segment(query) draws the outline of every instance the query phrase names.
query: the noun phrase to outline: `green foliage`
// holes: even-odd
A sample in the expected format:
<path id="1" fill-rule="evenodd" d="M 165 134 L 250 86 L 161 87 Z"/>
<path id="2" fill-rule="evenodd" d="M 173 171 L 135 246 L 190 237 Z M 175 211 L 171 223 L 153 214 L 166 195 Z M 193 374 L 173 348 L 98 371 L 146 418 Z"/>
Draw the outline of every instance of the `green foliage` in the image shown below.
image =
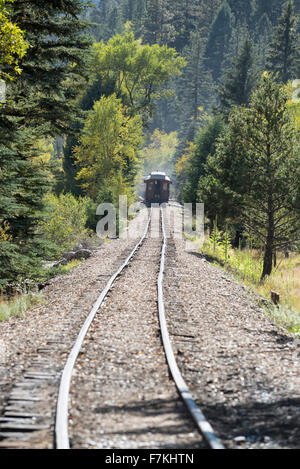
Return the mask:
<path id="1" fill-rule="evenodd" d="M 265 12 L 258 20 L 255 32 L 255 51 L 257 59 L 256 61 L 258 70 L 262 73 L 266 68 L 267 55 L 269 52 L 270 42 L 273 30 L 273 27 L 269 17 Z"/>
<path id="2" fill-rule="evenodd" d="M 149 144 L 141 150 L 141 155 L 144 162 L 144 173 L 148 174 L 153 171 L 163 171 L 169 174 L 173 174 L 174 161 L 174 157 L 178 143 L 178 137 L 176 131 L 169 134 L 162 132 L 157 128 L 150 137 Z"/>
<path id="3" fill-rule="evenodd" d="M 288 1 L 279 20 L 278 25 L 271 43 L 267 61 L 268 70 L 278 74 L 278 80 L 286 84 L 290 79 L 298 78 L 297 73 L 300 69 L 300 38 L 298 33 L 297 35 L 296 25 L 298 20 L 295 14 L 295 10 L 293 1 Z"/>
<path id="4" fill-rule="evenodd" d="M 67 137 L 63 152 L 64 188 L 64 192 L 70 192 L 77 196 L 84 194 L 77 178 L 78 170 L 73 152 L 74 148 L 79 145 L 80 133 L 82 132 L 84 125 L 84 121 L 80 122 L 76 122 L 74 126 L 72 134 Z M 85 112 L 91 110 L 96 102 L 103 96 L 107 97 L 114 93 L 115 87 L 114 81 L 106 82 L 105 83 L 101 77 L 97 77 L 91 81 L 80 99 L 80 109 Z"/>
<path id="5" fill-rule="evenodd" d="M 162 91 L 164 87 L 172 77 L 179 76 L 181 69 L 185 64 L 185 60 L 179 56 L 176 51 L 165 46 L 153 45 L 142 45 L 141 40 L 136 40 L 132 31 L 127 28 L 123 35 L 117 35 L 111 38 L 106 45 L 102 42 L 94 45 L 95 57 L 94 55 L 93 66 L 94 73 L 101 76 L 105 81 L 109 81 L 113 80 L 116 84 L 115 91 L 118 98 L 122 98 L 123 102 L 127 105 L 131 115 L 141 113 L 146 120 L 152 114 L 153 108 L 153 100 L 157 99 L 162 95 Z"/>
<path id="6" fill-rule="evenodd" d="M 120 192 L 132 197 L 132 192 L 140 165 L 138 151 L 143 141 L 143 127 L 141 118 L 137 115 L 133 117 L 126 114 L 126 109 L 114 94 L 107 98 L 103 97 L 95 104 L 93 109 L 89 112 L 79 146 L 75 148 L 74 153 L 80 169 L 78 179 L 82 181 L 83 190 L 95 201 L 107 202 L 111 200 L 103 200 L 103 191 L 106 196 L 109 190 L 113 199 L 117 199 Z"/>
<path id="7" fill-rule="evenodd" d="M 232 246 L 231 244 L 231 240 L 230 235 L 226 226 L 226 230 L 223 235 L 222 242 L 222 251 L 224 258 L 225 263 L 228 262 L 229 257 L 229 253 Z"/>
<path id="8" fill-rule="evenodd" d="M 263 278 L 271 273 L 274 252 L 278 249 L 283 248 L 299 237 L 299 196 L 298 190 L 300 183 L 299 148 L 295 128 L 291 121 L 287 104 L 288 96 L 285 90 L 275 83 L 271 76 L 264 74 L 259 89 L 253 93 L 249 108 L 235 108 L 230 115 L 228 132 L 220 139 L 215 156 L 209 159 L 206 167 L 207 173 L 207 178 L 211 178 L 214 186 L 219 185 L 229 196 L 229 200 L 223 197 L 224 210 L 232 209 L 231 216 L 240 217 L 246 229 L 258 238 L 265 248 Z"/>
<path id="9" fill-rule="evenodd" d="M 53 194 L 47 194 L 45 198 L 45 202 L 47 206 L 49 214 L 46 220 L 40 224 L 40 230 L 46 238 L 63 250 L 71 248 L 81 239 L 87 236 L 88 232 L 86 226 L 88 218 L 88 208 L 90 205 L 90 200 L 87 198 L 76 198 L 70 194 L 62 194 L 58 197 Z"/>
<path id="10" fill-rule="evenodd" d="M 193 140 L 201 124 L 201 119 L 203 110 L 210 110 L 215 103 L 214 96 L 215 95 L 214 84 L 211 74 L 203 59 L 204 46 L 202 34 L 198 32 L 191 33 L 189 44 L 184 48 L 182 53 L 187 61 L 187 65 L 184 69 L 182 75 L 177 82 L 178 106 L 178 111 L 180 115 L 180 134 L 184 137 L 188 136 L 189 140 Z"/>
<path id="11" fill-rule="evenodd" d="M 216 82 L 219 79 L 222 73 L 222 64 L 229 49 L 231 36 L 232 36 L 234 20 L 232 11 L 227 1 L 225 0 L 221 5 L 210 31 L 205 53 L 206 63 L 212 72 L 213 77 Z"/>
<path id="12" fill-rule="evenodd" d="M 43 304 L 43 298 L 41 294 L 32 292 L 30 293 L 24 293 L 17 296 L 9 300 L 1 299 L 0 297 L 0 324 L 2 321 L 6 321 L 13 317 L 23 317 L 25 312 L 31 308 L 37 305 Z"/>
<path id="13" fill-rule="evenodd" d="M 216 217 L 213 223 L 213 227 L 209 236 L 204 244 L 204 252 L 209 255 L 225 264 L 229 261 L 230 257 L 230 253 L 232 248 L 231 237 L 229 232 L 227 226 L 224 232 L 220 231 L 218 227 L 218 218 Z"/>
<path id="14" fill-rule="evenodd" d="M 13 0 L 0 0 L 0 67 L 1 65 L 0 74 L 0 78 L 10 80 L 13 78 L 12 72 L 5 71 L 5 67 L 10 66 L 14 67 L 13 74 L 20 74 L 22 70 L 19 66 L 19 61 L 25 54 L 29 46 L 29 45 L 24 38 L 24 32 L 15 24 L 10 19 L 9 5 L 15 1 Z"/>
<path id="15" fill-rule="evenodd" d="M 46 1 L 0 0 L 1 45 L 0 76 L 12 77 L 22 69 L 22 76 L 8 85 L 6 104 L 0 108 L 0 277 L 1 286 L 41 278 L 41 259 L 49 256 L 50 239 L 57 242 L 56 233 L 61 231 L 63 243 L 68 244 L 75 232 L 95 227 L 95 205 L 102 201 L 116 203 L 120 194 L 127 194 L 130 202 L 135 196 L 135 185 L 142 166 L 139 151 L 143 143 L 142 133 L 146 131 L 153 138 L 144 152 L 147 172 L 154 167 L 171 171 L 175 145 L 179 159 L 176 166 L 182 198 L 188 202 L 204 201 L 211 224 L 217 213 L 221 224 L 228 218 L 239 224 L 248 202 L 253 213 L 262 218 L 262 212 L 251 207 L 254 193 L 266 203 L 260 192 L 263 185 L 268 188 L 266 173 L 272 174 L 279 195 L 284 184 L 291 190 L 288 204 L 278 210 L 284 227 L 290 218 L 294 224 L 294 211 L 284 211 L 297 206 L 300 197 L 297 173 L 293 169 L 290 134 L 283 118 L 284 110 L 275 106 L 275 97 L 282 101 L 275 88 L 265 95 L 265 112 L 262 104 L 234 110 L 227 130 L 224 122 L 233 106 L 248 106 L 256 69 L 265 67 L 268 42 L 281 10 L 282 0 L 210 0 L 172 0 L 102 0 L 96 6 L 82 0 Z M 270 69 L 278 71 L 283 81 L 282 69 L 287 71 L 286 77 L 298 78 L 299 63 L 295 49 L 298 40 L 296 19 L 289 2 L 275 32 L 269 56 Z M 50 189 L 58 192 L 63 189 L 78 196 L 87 193 L 91 198 L 69 200 L 70 206 L 86 205 L 78 225 L 70 235 L 69 225 L 75 223 L 65 204 L 65 222 L 60 220 L 58 229 L 52 216 L 61 201 L 55 198 L 52 215 L 44 221 L 49 201 L 44 196 Z M 62 182 L 61 164 L 50 143 L 59 136 L 66 142 L 63 163 L 65 178 Z M 218 84 L 223 116 L 208 117 L 216 101 L 215 85 Z M 266 135 L 275 140 L 271 145 L 277 158 L 269 165 L 265 154 Z M 289 99 L 288 110 L 297 127 L 297 107 Z M 227 259 L 229 246 L 225 232 L 220 242 L 224 243 L 222 257 Z M 86 20 L 93 22 L 90 30 L 97 42 L 92 50 Z M 250 37 L 254 41 L 260 57 L 254 60 Z M 288 178 L 284 166 L 287 161 L 294 180 Z M 224 72 L 230 62 L 233 66 L 224 77 Z M 239 127 L 246 135 L 237 135 Z M 283 235 L 285 243 L 291 232 Z M 40 230 L 48 225 L 49 233 Z M 157 110 L 156 120 L 151 120 Z"/>
<path id="16" fill-rule="evenodd" d="M 235 106 L 248 105 L 251 93 L 255 85 L 257 77 L 253 70 L 254 60 L 254 48 L 253 43 L 247 36 L 237 56 L 233 61 L 232 67 L 227 72 L 225 76 L 224 83 L 218 90 L 218 95 L 220 102 L 220 110 L 223 114 L 228 115 L 232 107 Z"/>
<path id="17" fill-rule="evenodd" d="M 217 221 L 217 217 L 214 222 L 214 224 L 212 232 L 210 237 L 209 238 L 209 242 L 212 248 L 212 251 L 214 255 L 216 254 L 217 250 L 221 245 L 221 234 L 218 228 Z"/>
<path id="18" fill-rule="evenodd" d="M 51 189 L 53 182 L 49 165 L 41 156 L 43 150 L 38 143 L 47 141 L 52 137 L 70 132 L 74 122 L 80 118 L 80 112 L 74 100 L 88 73 L 87 65 L 88 51 L 91 41 L 83 35 L 86 27 L 80 17 L 86 4 L 81 0 L 52 1 L 42 2 L 31 0 L 24 2 L 16 0 L 10 6 L 10 20 L 24 32 L 24 40 L 30 44 L 26 54 L 19 61 L 19 65 L 23 72 L 21 78 L 9 84 L 5 106 L 1 107 L 0 120 L 0 223 L 8 222 L 11 240 L 0 243 L 0 285 L 15 285 L 31 279 L 40 279 L 42 269 L 42 260 L 48 256 L 51 248 L 37 228 L 45 216 L 44 195 Z M 7 65 L 7 73 L 13 72 L 14 64 Z"/>
<path id="19" fill-rule="evenodd" d="M 143 41 L 152 45 L 157 44 L 161 45 L 170 43 L 174 37 L 175 33 L 175 29 L 172 23 L 173 15 L 171 10 L 167 4 L 166 0 L 147 0 L 147 11 L 143 21 Z"/>
<path id="20" fill-rule="evenodd" d="M 186 185 L 183 194 L 183 201 L 187 203 L 195 203 L 199 201 L 202 201 L 197 194 L 199 178 L 205 174 L 205 166 L 208 156 L 215 153 L 217 139 L 224 130 L 225 128 L 225 124 L 222 116 L 216 116 L 210 120 L 207 125 L 200 130 L 196 139 L 196 144 L 194 152 L 188 163 L 187 178 Z"/>

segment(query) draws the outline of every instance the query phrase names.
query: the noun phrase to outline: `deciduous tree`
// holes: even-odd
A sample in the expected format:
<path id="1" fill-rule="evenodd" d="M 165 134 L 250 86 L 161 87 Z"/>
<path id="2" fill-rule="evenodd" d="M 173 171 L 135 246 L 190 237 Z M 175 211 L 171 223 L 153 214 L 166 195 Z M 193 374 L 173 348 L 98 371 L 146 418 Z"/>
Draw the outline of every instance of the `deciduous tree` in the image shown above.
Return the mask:
<path id="1" fill-rule="evenodd" d="M 0 0 L 0 79 L 12 80 L 13 74 L 21 74 L 21 69 L 19 66 L 19 61 L 25 54 L 29 46 L 29 45 L 24 38 L 24 32 L 14 23 L 10 19 L 10 14 L 9 5 L 15 1 L 13 0 Z M 7 66 L 13 66 L 13 72 L 7 70 L 6 72 Z"/>
<path id="2" fill-rule="evenodd" d="M 117 84 L 115 90 L 117 97 L 122 98 L 124 102 L 128 107 L 132 115 L 140 112 L 145 120 L 152 115 L 154 104 L 154 100 L 159 98 L 162 94 L 165 86 L 171 78 L 180 75 L 182 69 L 185 64 L 185 60 L 179 56 L 175 49 L 170 48 L 156 44 L 152 45 L 143 45 L 140 40 L 136 40 L 133 31 L 128 30 L 122 35 L 117 35 L 110 39 L 106 45 L 102 42 L 95 44 L 94 48 L 95 54 L 93 65 L 94 72 L 109 82 L 112 80 Z"/>
<path id="3" fill-rule="evenodd" d="M 86 194 L 90 196 L 95 202 L 118 202 L 113 188 L 122 182 L 125 195 L 132 196 L 138 170 L 140 166 L 138 151 L 143 141 L 142 122 L 140 116 L 129 116 L 121 102 L 114 94 L 107 98 L 103 96 L 94 106 L 88 115 L 79 145 L 75 148 L 74 153 L 80 170 L 77 177 L 82 182 L 82 186 Z M 102 200 L 103 193 L 106 195 L 111 188 L 113 200 Z"/>

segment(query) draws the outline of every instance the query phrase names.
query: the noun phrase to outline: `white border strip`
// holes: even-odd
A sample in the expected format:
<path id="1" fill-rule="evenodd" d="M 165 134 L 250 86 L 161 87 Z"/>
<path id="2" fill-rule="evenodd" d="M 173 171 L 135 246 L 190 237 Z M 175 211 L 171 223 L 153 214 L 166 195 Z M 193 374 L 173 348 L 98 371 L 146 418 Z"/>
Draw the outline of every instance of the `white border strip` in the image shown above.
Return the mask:
<path id="1" fill-rule="evenodd" d="M 73 370 L 84 340 L 89 328 L 104 300 L 111 289 L 116 279 L 123 271 L 144 241 L 148 233 L 152 214 L 152 208 L 151 210 L 145 231 L 142 237 L 131 253 L 116 273 L 112 276 L 96 302 L 93 307 L 82 328 L 79 334 L 67 361 L 62 374 L 57 404 L 55 433 L 56 443 L 56 449 L 70 449 L 69 434 L 68 429 L 69 407 L 68 405 L 69 401 L 70 388 Z"/>
<path id="2" fill-rule="evenodd" d="M 167 245 L 167 240 L 164 223 L 164 216 L 162 208 L 161 208 L 163 243 L 161 254 L 161 258 L 160 271 L 157 284 L 158 288 L 158 301 L 159 317 L 163 344 L 168 364 L 177 388 L 182 398 L 193 418 L 197 426 L 211 449 L 225 449 L 221 442 L 215 435 L 211 426 L 193 399 L 191 394 L 179 370 L 173 351 L 167 327 L 164 304 L 163 287 L 163 282 L 165 267 L 165 256 Z"/>

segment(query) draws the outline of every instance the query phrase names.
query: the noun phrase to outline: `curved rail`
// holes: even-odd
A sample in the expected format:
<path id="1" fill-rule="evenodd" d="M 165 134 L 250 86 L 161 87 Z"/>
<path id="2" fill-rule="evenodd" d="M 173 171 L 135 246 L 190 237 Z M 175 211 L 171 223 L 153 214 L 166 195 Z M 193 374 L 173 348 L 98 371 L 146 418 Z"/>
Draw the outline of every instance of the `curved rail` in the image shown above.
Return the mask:
<path id="1" fill-rule="evenodd" d="M 167 238 L 164 223 L 164 218 L 163 209 L 161 208 L 162 229 L 163 237 L 163 243 L 161 253 L 160 271 L 157 283 L 158 291 L 158 301 L 159 317 L 163 344 L 169 368 L 179 393 L 193 418 L 196 424 L 196 425 L 211 449 L 225 449 L 221 442 L 215 435 L 211 426 L 193 399 L 188 387 L 181 374 L 176 361 L 172 347 L 168 331 L 165 313 L 163 289 L 163 283 L 165 268 L 165 257 L 167 245 Z"/>
<path id="2" fill-rule="evenodd" d="M 94 305 L 80 332 L 69 356 L 62 374 L 58 396 L 56 416 L 55 435 L 56 449 L 70 449 L 68 425 L 69 409 L 69 400 L 70 388 L 73 370 L 84 340 L 89 329 L 98 311 L 117 278 L 127 266 L 137 251 L 143 243 L 147 236 L 152 216 L 152 208 L 147 222 L 145 232 L 133 250 L 118 270 L 110 279 Z M 182 377 L 176 362 L 168 332 L 165 314 L 163 290 L 163 283 L 165 267 L 165 257 L 167 245 L 167 238 L 164 223 L 164 215 L 161 207 L 161 213 L 163 240 L 161 253 L 160 270 L 157 282 L 158 294 L 158 302 L 159 318 L 163 344 L 169 368 L 180 395 L 186 405 L 198 428 L 211 449 L 224 449 L 224 447 L 215 435 L 213 430 L 203 414 L 194 401 L 186 384 Z"/>
<path id="3" fill-rule="evenodd" d="M 110 279 L 94 305 L 81 330 L 69 356 L 62 374 L 57 404 L 55 432 L 56 444 L 56 449 L 70 449 L 68 426 L 68 419 L 69 411 L 68 407 L 71 381 L 73 370 L 84 340 L 89 329 L 98 311 L 107 295 L 111 289 L 116 279 L 127 266 L 137 251 L 143 243 L 148 233 L 152 215 L 152 209 L 151 211 L 147 223 L 145 231 L 142 237 L 138 243 L 122 265 L 114 275 Z"/>

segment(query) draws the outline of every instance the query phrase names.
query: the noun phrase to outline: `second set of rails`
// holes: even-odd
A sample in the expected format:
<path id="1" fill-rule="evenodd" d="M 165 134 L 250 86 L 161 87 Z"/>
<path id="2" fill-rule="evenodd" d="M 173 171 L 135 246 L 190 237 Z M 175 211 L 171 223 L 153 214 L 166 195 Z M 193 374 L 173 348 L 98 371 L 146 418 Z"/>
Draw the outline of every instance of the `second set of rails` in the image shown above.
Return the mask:
<path id="1" fill-rule="evenodd" d="M 159 320 L 161 336 L 166 358 L 171 375 L 177 388 L 179 394 L 186 406 L 187 410 L 210 449 L 225 449 L 221 442 L 216 436 L 212 427 L 203 414 L 194 400 L 186 383 L 183 378 L 176 361 L 168 331 L 164 298 L 164 282 L 166 253 L 168 242 L 166 231 L 166 224 L 164 212 L 165 208 L 156 209 L 150 208 L 145 229 L 137 244 L 121 266 L 111 277 L 102 291 L 87 318 L 74 344 L 63 371 L 61 379 L 57 405 L 55 431 L 55 445 L 57 449 L 70 449 L 69 424 L 69 411 L 70 389 L 73 371 L 82 346 L 95 317 L 107 296 L 112 289 L 117 278 L 121 276 L 125 269 L 133 259 L 149 234 L 151 222 L 154 210 L 159 210 L 161 229 L 161 247 L 159 273 L 157 280 L 157 299 Z"/>

